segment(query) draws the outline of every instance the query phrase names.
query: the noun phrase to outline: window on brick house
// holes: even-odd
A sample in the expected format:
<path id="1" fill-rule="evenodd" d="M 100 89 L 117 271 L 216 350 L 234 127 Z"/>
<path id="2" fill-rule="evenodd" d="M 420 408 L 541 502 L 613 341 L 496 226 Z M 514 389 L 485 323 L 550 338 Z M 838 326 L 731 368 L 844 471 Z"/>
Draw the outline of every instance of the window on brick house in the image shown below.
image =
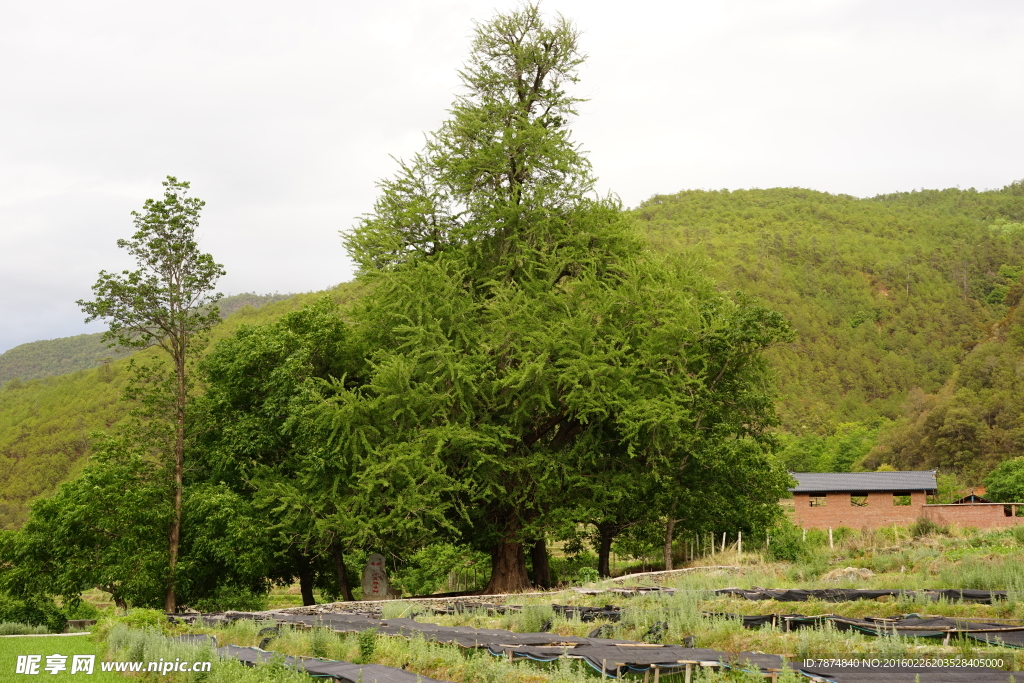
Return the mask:
<path id="1" fill-rule="evenodd" d="M 826 499 L 825 495 L 809 496 L 810 504 L 809 502 L 810 507 L 824 507 L 826 504 Z"/>
<path id="2" fill-rule="evenodd" d="M 909 493 L 893 493 L 893 506 L 911 506 L 911 497 Z"/>
<path id="3" fill-rule="evenodd" d="M 867 506 L 867 495 L 851 494 L 850 498 L 850 502 L 852 506 L 857 506 L 862 507 Z"/>

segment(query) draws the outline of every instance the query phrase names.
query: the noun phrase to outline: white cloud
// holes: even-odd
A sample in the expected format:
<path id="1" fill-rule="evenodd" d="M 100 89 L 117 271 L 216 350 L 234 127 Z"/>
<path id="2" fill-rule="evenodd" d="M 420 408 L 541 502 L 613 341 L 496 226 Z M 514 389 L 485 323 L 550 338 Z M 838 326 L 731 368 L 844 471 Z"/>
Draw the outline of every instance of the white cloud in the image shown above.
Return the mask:
<path id="1" fill-rule="evenodd" d="M 131 232 L 129 212 L 160 192 L 160 179 L 169 173 L 192 182 L 195 195 L 206 199 L 203 246 L 228 267 L 224 291 L 300 291 L 324 288 L 351 276 L 336 233 L 373 206 L 376 180 L 394 169 L 389 155 L 408 156 L 420 147 L 423 132 L 438 126 L 458 86 L 456 71 L 466 56 L 473 19 L 486 20 L 497 7 L 494 2 L 263 2 L 65 2 L 6 3 L 0 10 L 0 224 L 1 350 L 28 341 L 84 331 L 74 300 L 87 296 L 98 271 L 126 266 L 114 243 Z M 579 92 L 587 98 L 575 135 L 590 152 L 604 189 L 616 191 L 631 205 L 654 193 L 691 188 L 798 186 L 864 196 L 919 187 L 997 187 L 1024 176 L 1019 122 L 1024 118 L 1024 85 L 1017 72 L 1024 61 L 1024 5 L 1014 2 L 743 1 L 670 3 L 549 0 L 543 9 L 572 17 L 584 32 L 584 47 L 591 56 Z"/>

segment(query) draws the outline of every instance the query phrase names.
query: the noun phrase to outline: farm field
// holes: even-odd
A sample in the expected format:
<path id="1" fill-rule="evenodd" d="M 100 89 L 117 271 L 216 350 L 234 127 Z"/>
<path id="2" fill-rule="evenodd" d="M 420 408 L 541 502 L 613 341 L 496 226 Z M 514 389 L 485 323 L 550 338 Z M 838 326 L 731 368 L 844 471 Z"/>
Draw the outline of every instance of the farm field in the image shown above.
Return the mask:
<path id="1" fill-rule="evenodd" d="M 747 629 L 734 615 L 839 615 L 846 618 L 936 616 L 1016 626 L 1024 617 L 1024 534 L 1019 531 L 931 530 L 897 528 L 871 532 L 835 531 L 831 547 L 824 533 L 813 532 L 775 541 L 775 549 L 738 552 L 736 546 L 700 559 L 678 572 L 627 576 L 540 593 L 481 598 L 482 602 L 522 606 L 521 610 L 498 613 L 475 607 L 453 614 L 434 613 L 439 601 L 396 600 L 379 603 L 340 603 L 303 608 L 294 605 L 294 588 L 278 588 L 268 601 L 291 612 L 376 610 L 385 620 L 412 616 L 420 623 L 531 633 L 543 631 L 566 636 L 585 636 L 605 624 L 601 637 L 648 642 L 653 624 L 668 625 L 652 642 L 677 645 L 694 636 L 691 646 L 729 652 L 745 651 L 784 655 L 789 659 L 859 655 L 890 657 L 958 657 L 1002 660 L 1005 671 L 1024 669 L 1024 653 L 1018 650 L 955 637 L 945 646 L 940 639 L 874 635 L 837 629 L 831 621 L 787 632 L 781 625 Z M 208 634 L 216 637 L 219 645 L 259 646 L 278 654 L 386 665 L 438 680 L 468 683 L 489 681 L 558 682 L 598 680 L 598 674 L 580 661 L 565 659 L 550 663 L 511 661 L 477 650 L 429 642 L 419 638 L 390 637 L 372 632 L 346 633 L 279 623 L 279 634 L 265 642 L 266 623 L 243 619 L 222 627 L 170 624 L 157 611 L 133 610 L 123 616 L 98 601 L 105 614 L 89 639 L 75 638 L 95 652 L 118 659 L 166 645 L 163 635 Z M 988 604 L 934 598 L 923 593 L 844 602 L 751 600 L 712 592 L 724 588 L 883 589 L 930 590 L 949 588 L 1006 591 L 1006 598 Z M 618 622 L 559 617 L 552 604 L 621 608 Z M 296 674 L 277 663 L 237 671 L 255 681 L 291 680 Z M 626 586 L 674 588 L 675 593 L 659 592 L 629 596 L 607 590 Z M 751 674 L 705 672 L 697 680 L 762 680 Z M 5 639 L 5 657 L 25 650 L 35 639 Z M 169 674 L 160 680 L 188 682 L 196 679 L 193 674 Z M 240 664 L 226 661 L 216 681 Z M 793 552 L 795 560 L 778 560 L 773 554 Z M 669 682 L 681 676 L 663 676 Z"/>

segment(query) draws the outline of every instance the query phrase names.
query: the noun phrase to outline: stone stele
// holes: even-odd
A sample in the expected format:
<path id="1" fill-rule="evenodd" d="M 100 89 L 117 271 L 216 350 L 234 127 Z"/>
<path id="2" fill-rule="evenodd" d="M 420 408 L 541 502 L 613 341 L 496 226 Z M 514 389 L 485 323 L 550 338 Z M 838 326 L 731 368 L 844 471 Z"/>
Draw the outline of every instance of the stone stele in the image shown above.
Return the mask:
<path id="1" fill-rule="evenodd" d="M 376 552 L 369 556 L 362 577 L 362 600 L 384 600 L 389 598 L 388 591 L 388 584 L 384 564 L 384 557 Z"/>

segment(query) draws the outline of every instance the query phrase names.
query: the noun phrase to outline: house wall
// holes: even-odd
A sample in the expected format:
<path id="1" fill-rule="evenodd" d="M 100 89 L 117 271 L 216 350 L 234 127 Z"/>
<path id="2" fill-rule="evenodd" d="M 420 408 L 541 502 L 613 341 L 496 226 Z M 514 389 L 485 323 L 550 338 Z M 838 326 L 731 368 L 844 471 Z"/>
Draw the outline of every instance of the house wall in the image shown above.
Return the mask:
<path id="1" fill-rule="evenodd" d="M 867 505 L 863 507 L 852 505 L 850 493 L 831 493 L 826 495 L 826 505 L 822 507 L 810 507 L 810 494 L 794 493 L 794 522 L 803 528 L 824 529 L 844 526 L 855 529 L 871 529 L 894 525 L 905 526 L 912 524 L 923 514 L 922 510 L 926 503 L 926 493 L 921 491 L 911 493 L 911 504 L 907 506 L 897 506 L 893 504 L 894 498 L 892 492 L 872 492 L 867 494 Z"/>
<path id="2" fill-rule="evenodd" d="M 822 507 L 810 507 L 810 494 L 796 492 L 793 497 L 793 522 L 799 526 L 810 529 L 825 529 L 843 526 L 855 529 L 872 529 L 894 525 L 909 526 L 923 516 L 939 524 L 981 528 L 1000 528 L 1024 524 L 1024 517 L 1006 516 L 1002 504 L 928 505 L 925 491 L 911 492 L 911 504 L 904 506 L 895 506 L 893 492 L 877 492 L 867 493 L 867 506 L 853 506 L 850 493 L 832 493 L 826 495 L 826 504 Z"/>

